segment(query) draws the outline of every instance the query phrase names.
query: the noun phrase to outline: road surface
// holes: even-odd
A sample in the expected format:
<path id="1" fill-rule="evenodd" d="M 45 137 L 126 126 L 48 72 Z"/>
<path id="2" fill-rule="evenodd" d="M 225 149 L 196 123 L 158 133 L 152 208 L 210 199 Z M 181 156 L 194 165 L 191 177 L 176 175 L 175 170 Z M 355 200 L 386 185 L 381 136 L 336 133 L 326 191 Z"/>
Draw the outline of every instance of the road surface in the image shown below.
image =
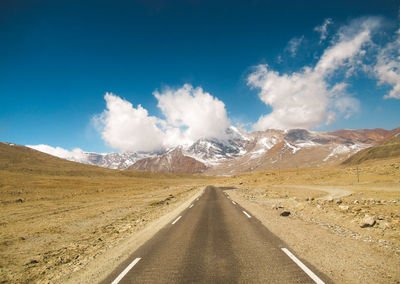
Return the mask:
<path id="1" fill-rule="evenodd" d="M 281 248 L 288 248 L 286 244 L 274 235 L 248 212 L 230 199 L 221 188 L 207 187 L 203 194 L 176 218 L 136 251 L 132 256 L 119 266 L 103 283 L 269 283 L 326 283 L 330 281 L 316 269 L 303 261 L 289 257 L 290 250 Z M 306 274 L 307 268 L 311 273 Z M 296 257 L 301 259 L 300 255 Z"/>

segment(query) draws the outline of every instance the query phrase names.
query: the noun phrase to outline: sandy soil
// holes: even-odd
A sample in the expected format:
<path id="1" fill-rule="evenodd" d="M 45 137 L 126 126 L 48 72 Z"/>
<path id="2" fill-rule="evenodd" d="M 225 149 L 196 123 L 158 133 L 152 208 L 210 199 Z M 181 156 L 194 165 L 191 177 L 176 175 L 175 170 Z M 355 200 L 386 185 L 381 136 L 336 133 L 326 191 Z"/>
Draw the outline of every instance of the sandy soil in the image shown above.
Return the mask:
<path id="1" fill-rule="evenodd" d="M 2 283 L 25 283 L 29 282 L 42 283 L 64 283 L 68 278 L 70 283 L 92 283 L 106 276 L 117 264 L 161 227 L 175 212 L 201 192 L 204 185 L 183 185 L 149 188 L 145 190 L 128 189 L 124 188 L 112 191 L 94 192 L 90 194 L 79 195 L 75 198 L 67 197 L 55 200 L 32 200 L 2 204 L 0 214 L 1 221 L 0 266 L 0 272 Z"/>
<path id="2" fill-rule="evenodd" d="M 161 211 L 154 212 L 152 217 L 153 220 L 145 225 L 143 229 L 130 235 L 123 239 L 113 247 L 107 249 L 96 258 L 92 260 L 89 264 L 78 272 L 67 275 L 61 282 L 66 283 L 95 283 L 104 280 L 110 273 L 116 269 L 118 265 L 131 255 L 134 251 L 155 235 L 160 229 L 175 219 L 178 214 L 186 208 L 198 197 L 203 193 L 204 188 L 192 191 L 180 198 L 179 202 L 177 202 L 172 206 L 165 208 Z M 159 216 L 163 213 L 162 217 Z"/>

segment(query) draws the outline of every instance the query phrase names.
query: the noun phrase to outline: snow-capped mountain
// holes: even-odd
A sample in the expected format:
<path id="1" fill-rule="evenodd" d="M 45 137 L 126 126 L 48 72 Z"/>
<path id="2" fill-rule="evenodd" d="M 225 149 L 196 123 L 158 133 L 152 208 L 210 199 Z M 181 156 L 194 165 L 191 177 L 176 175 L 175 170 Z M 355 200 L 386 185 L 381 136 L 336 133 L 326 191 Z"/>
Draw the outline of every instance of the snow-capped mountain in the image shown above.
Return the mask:
<path id="1" fill-rule="evenodd" d="M 380 129 L 372 130 L 349 130 L 326 133 L 322 132 L 314 132 L 302 129 L 297 129 L 285 131 L 279 130 L 269 130 L 260 132 L 244 133 L 231 126 L 227 131 L 227 138 L 223 140 L 211 139 L 201 139 L 186 148 L 181 146 L 157 158 L 145 158 L 132 165 L 129 169 L 176 173 L 195 173 L 218 174 L 225 175 L 260 170 L 303 167 L 312 167 L 339 163 L 362 149 L 378 144 L 399 132 L 400 128 L 390 131 Z"/>
<path id="2" fill-rule="evenodd" d="M 245 134 L 240 132 L 236 127 L 232 126 L 226 130 L 227 139 L 222 140 L 214 139 L 200 139 L 190 146 L 183 150 L 184 155 L 191 157 L 203 163 L 208 166 L 211 166 L 220 163 L 221 161 L 238 157 L 246 153 L 246 149 L 247 143 L 251 140 Z"/>
<path id="3" fill-rule="evenodd" d="M 85 163 L 113 169 L 125 169 L 134 164 L 135 162 L 144 158 L 155 156 L 161 153 L 111 153 L 105 154 L 89 153 L 85 153 L 85 158 L 79 162 Z"/>
<path id="4" fill-rule="evenodd" d="M 368 130 L 339 130 L 331 132 L 315 132 L 302 129 L 286 130 L 270 130 L 246 133 L 232 126 L 226 130 L 226 139 L 201 139 L 188 146 L 180 146 L 160 152 L 146 153 L 116 153 L 102 154 L 82 152 L 72 152 L 61 157 L 75 161 L 115 169 L 128 169 L 172 173 L 184 173 L 231 174 L 260 170 L 306 167 L 312 167 L 339 163 L 362 149 L 379 144 L 388 139 L 400 133 L 400 128 L 389 130 L 380 129 Z M 45 152 L 47 151 L 38 147 L 33 149 Z"/>

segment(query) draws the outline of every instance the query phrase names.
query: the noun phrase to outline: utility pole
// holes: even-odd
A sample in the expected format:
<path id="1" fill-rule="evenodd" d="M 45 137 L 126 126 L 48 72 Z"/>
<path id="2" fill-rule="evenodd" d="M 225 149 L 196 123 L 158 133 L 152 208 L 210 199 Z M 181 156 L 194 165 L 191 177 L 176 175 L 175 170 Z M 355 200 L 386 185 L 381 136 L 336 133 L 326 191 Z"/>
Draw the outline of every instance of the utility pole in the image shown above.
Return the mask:
<path id="1" fill-rule="evenodd" d="M 359 184 L 359 170 L 358 165 L 356 169 L 357 175 L 357 179 Z"/>

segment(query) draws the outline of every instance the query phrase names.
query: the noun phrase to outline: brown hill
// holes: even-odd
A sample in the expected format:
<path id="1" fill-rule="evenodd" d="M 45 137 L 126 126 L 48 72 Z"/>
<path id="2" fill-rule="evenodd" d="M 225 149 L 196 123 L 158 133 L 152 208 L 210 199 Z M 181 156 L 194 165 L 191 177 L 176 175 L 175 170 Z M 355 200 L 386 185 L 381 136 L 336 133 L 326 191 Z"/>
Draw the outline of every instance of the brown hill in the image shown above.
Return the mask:
<path id="1" fill-rule="evenodd" d="M 379 128 L 373 129 L 358 129 L 354 130 L 344 129 L 328 132 L 328 134 L 361 143 L 370 144 L 378 144 L 392 137 L 400 132 L 400 127 L 392 130 L 387 130 Z"/>
<path id="2" fill-rule="evenodd" d="M 349 158 L 342 163 L 344 165 L 352 165 L 359 164 L 365 161 L 379 159 L 384 159 L 400 157 L 400 136 L 398 135 L 391 138 L 383 143 L 379 145 L 368 148 L 360 151 Z"/>
<path id="3" fill-rule="evenodd" d="M 97 282 L 101 280 L 71 280 L 71 276 L 87 269 L 92 276 L 99 254 L 109 253 L 113 256 L 120 255 L 119 259 L 123 259 L 129 243 L 137 243 L 136 234 L 157 219 L 180 206 L 202 188 L 204 184 L 213 184 L 214 182 L 203 176 L 176 175 L 144 172 L 115 170 L 86 165 L 61 159 L 18 145 L 0 142 L 0 205 L 1 209 L 0 250 L 0 278 L 2 283 L 67 283 Z M 108 263 L 103 269 L 105 276 L 113 270 Z M 119 251 L 117 244 L 121 243 L 123 250 Z"/>
<path id="4" fill-rule="evenodd" d="M 147 178 L 165 178 L 169 177 L 173 178 L 177 176 L 147 172 L 129 171 L 124 171 L 109 169 L 92 165 L 89 165 L 58 158 L 30 148 L 16 144 L 0 142 L 0 171 L 7 173 L 15 173 L 19 175 L 22 174 L 28 178 L 33 175 L 50 176 L 77 177 L 89 177 L 93 178 L 100 177 L 110 177 L 114 178 L 123 177 L 134 178 L 132 177 Z"/>
<path id="5" fill-rule="evenodd" d="M 146 171 L 166 173 L 185 174 L 202 173 L 207 169 L 207 166 L 201 162 L 191 157 L 184 155 L 181 148 L 177 148 L 172 151 L 161 156 L 145 158 L 138 161 L 128 168 L 128 170 L 133 170 Z"/>

